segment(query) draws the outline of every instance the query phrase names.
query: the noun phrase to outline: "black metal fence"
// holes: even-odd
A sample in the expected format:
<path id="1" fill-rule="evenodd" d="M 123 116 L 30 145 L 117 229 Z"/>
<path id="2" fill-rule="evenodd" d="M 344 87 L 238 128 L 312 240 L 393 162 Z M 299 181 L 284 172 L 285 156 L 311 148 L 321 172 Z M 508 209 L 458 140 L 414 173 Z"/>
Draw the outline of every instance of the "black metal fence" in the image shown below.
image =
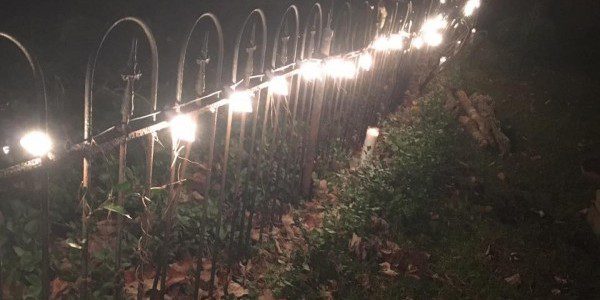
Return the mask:
<path id="1" fill-rule="evenodd" d="M 108 29 L 89 61 L 86 74 L 83 141 L 60 149 L 56 148 L 38 154 L 35 158 L 0 171 L 0 179 L 5 181 L 26 172 L 35 172 L 43 184 L 38 194 L 41 198 L 42 298 L 49 298 L 52 273 L 49 258 L 49 212 L 48 175 L 54 165 L 74 156 L 83 158 L 83 175 L 80 194 L 81 230 L 77 243 L 81 249 L 81 279 L 77 292 L 80 298 L 90 298 L 93 282 L 90 269 L 89 242 L 95 213 L 101 208 L 116 225 L 116 243 L 114 251 L 114 297 L 123 299 L 123 256 L 138 256 L 132 269 L 141 283 L 145 273 L 154 272 L 153 284 L 149 291 L 140 283 L 137 297 L 164 297 L 167 267 L 172 258 L 167 254 L 177 241 L 175 232 L 177 210 L 184 197 L 194 197 L 202 215 L 196 245 L 197 270 L 194 275 L 194 299 L 198 298 L 202 257 L 209 257 L 212 262 L 210 290 L 212 296 L 220 264 L 224 269 L 247 257 L 251 244 L 262 241 L 265 232 L 278 221 L 283 203 L 296 204 L 301 197 L 310 195 L 317 158 L 329 155 L 336 144 L 357 148 L 361 143 L 365 131 L 393 106 L 397 80 L 401 75 L 411 71 L 415 61 L 433 57 L 439 60 L 438 68 L 463 47 L 475 31 L 469 5 L 477 8 L 480 1 L 420 1 L 416 7 L 409 0 L 385 3 L 355 2 L 315 3 L 310 10 L 302 12 L 294 4 L 283 12 L 274 31 L 269 31 L 265 13 L 260 9 L 253 10 L 240 26 L 233 49 L 225 49 L 223 31 L 219 19 L 212 13 L 201 14 L 187 33 L 180 54 L 175 95 L 171 103 L 158 103 L 158 53 L 155 39 L 149 26 L 137 17 L 119 19 Z M 136 92 L 141 74 L 137 39 L 133 39 L 126 73 L 120 74 L 124 85 L 120 117 L 110 128 L 98 132 L 94 127 L 96 113 L 94 99 L 96 67 L 106 39 L 125 24 L 132 24 L 142 30 L 149 49 L 149 96 L 141 101 Z M 26 56 L 37 83 L 41 106 L 46 106 L 44 76 L 37 62 L 14 37 L 0 32 L 0 37 L 12 41 Z M 95 173 L 107 164 L 106 157 L 117 149 L 116 185 L 110 187 Z M 141 208 L 136 223 L 127 222 L 126 202 L 136 202 Z M 123 248 L 124 232 L 128 230 L 139 234 L 135 247 Z M 155 152 L 170 152 L 169 164 L 155 165 Z M 142 174 L 133 175 L 128 167 L 139 162 L 139 154 L 143 152 Z M 55 140 L 62 138 L 48 133 L 45 114 L 39 128 Z M 170 137 L 162 132 L 171 130 L 171 145 L 162 144 L 157 151 L 155 144 Z M 44 140 L 38 138 L 33 147 L 44 149 Z M 259 241 L 253 241 L 251 236 L 254 230 L 259 230 Z M 201 45 L 189 51 L 192 41 Z M 231 63 L 226 62 L 228 52 L 233 58 Z M 129 152 L 132 143 L 138 146 Z M 267 43 L 272 34 L 272 46 Z"/>

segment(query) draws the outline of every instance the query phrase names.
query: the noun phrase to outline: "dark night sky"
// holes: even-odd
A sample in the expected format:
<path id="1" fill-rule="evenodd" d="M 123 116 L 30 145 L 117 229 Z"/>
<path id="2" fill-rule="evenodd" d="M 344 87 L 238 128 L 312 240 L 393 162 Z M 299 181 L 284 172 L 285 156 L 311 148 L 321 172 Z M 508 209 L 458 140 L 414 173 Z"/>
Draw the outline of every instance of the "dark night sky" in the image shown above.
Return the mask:
<path id="1" fill-rule="evenodd" d="M 59 63 L 68 69 L 62 71 L 69 73 L 83 71 L 88 54 L 92 51 L 102 32 L 117 18 L 128 15 L 139 16 L 150 24 L 157 38 L 161 55 L 163 71 L 169 73 L 174 64 L 169 61 L 179 49 L 182 37 L 192 21 L 203 12 L 212 11 L 218 15 L 229 35 L 241 22 L 245 13 L 256 7 L 264 8 L 270 21 L 276 20 L 281 11 L 293 1 L 273 0 L 244 1 L 240 0 L 210 0 L 200 1 L 178 0 L 133 0 L 129 1 L 115 0 L 66 0 L 52 1 L 2 0 L 0 11 L 0 30 L 13 33 L 21 38 L 39 57 L 43 64 Z M 590 0 L 483 0 L 484 5 L 481 23 L 484 28 L 490 30 L 494 35 L 501 30 L 507 19 L 516 16 L 522 19 L 540 18 L 551 24 L 552 36 L 540 42 L 540 48 L 554 59 L 558 57 L 570 59 L 581 63 L 582 67 L 597 63 L 595 56 L 599 39 L 600 26 L 596 18 L 600 15 L 600 1 Z M 300 8 L 306 11 L 306 6 L 310 5 L 309 1 L 300 1 Z M 535 10 L 536 2 L 542 7 Z M 234 39 L 226 37 L 226 41 Z"/>

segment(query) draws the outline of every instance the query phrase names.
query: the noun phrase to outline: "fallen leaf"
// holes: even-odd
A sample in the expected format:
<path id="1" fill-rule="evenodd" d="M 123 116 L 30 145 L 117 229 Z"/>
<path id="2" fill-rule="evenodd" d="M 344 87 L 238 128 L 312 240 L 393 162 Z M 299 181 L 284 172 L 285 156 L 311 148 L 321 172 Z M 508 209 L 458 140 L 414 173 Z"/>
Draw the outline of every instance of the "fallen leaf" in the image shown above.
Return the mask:
<path id="1" fill-rule="evenodd" d="M 488 213 L 492 212 L 493 208 L 494 207 L 487 205 L 489 206 L 484 206 L 480 207 L 481 214 L 482 213 Z"/>
<path id="2" fill-rule="evenodd" d="M 518 273 L 511 276 L 504 278 L 504 279 L 508 284 L 513 285 L 517 285 L 521 284 L 521 278 L 519 273 Z"/>
<path id="3" fill-rule="evenodd" d="M 260 237 L 260 229 L 256 228 L 252 228 L 251 231 L 251 239 L 256 242 L 259 241 Z"/>
<path id="4" fill-rule="evenodd" d="M 208 283 L 210 280 L 211 274 L 211 270 L 207 269 L 208 270 L 202 270 L 201 273 L 200 280 Z"/>
<path id="5" fill-rule="evenodd" d="M 235 282 L 231 282 L 228 286 L 228 294 L 235 296 L 236 298 L 240 298 L 244 296 L 249 294 L 249 291 L 243 287 L 239 284 Z"/>
<path id="6" fill-rule="evenodd" d="M 204 200 L 204 198 L 199 192 L 195 191 L 192 192 L 192 196 L 196 201 L 200 201 L 199 202 Z"/>
<path id="7" fill-rule="evenodd" d="M 568 280 L 562 277 L 555 275 L 554 278 L 554 280 L 558 283 L 562 285 L 566 285 L 568 282 Z"/>
<path id="8" fill-rule="evenodd" d="M 275 241 L 275 245 L 276 249 L 279 254 L 283 254 L 283 252 L 277 239 L 273 240 Z"/>
<path id="9" fill-rule="evenodd" d="M 328 192 L 328 188 L 327 181 L 325 180 L 320 180 L 319 183 L 319 188 L 320 192 L 321 192 L 326 194 Z"/>
<path id="10" fill-rule="evenodd" d="M 497 174 L 497 178 L 502 181 L 505 181 L 506 180 L 506 176 L 504 172 L 501 172 Z"/>
<path id="11" fill-rule="evenodd" d="M 71 284 L 68 282 L 64 281 L 59 278 L 54 278 L 56 279 L 52 280 L 50 284 L 51 288 L 51 299 L 59 299 L 66 293 L 69 288 Z"/>
<path id="12" fill-rule="evenodd" d="M 358 246 L 359 246 L 362 239 L 362 238 L 358 236 L 354 233 L 353 234 L 351 240 L 350 239 L 348 247 L 351 252 L 354 252 Z"/>
<path id="13" fill-rule="evenodd" d="M 391 266 L 389 262 L 386 262 L 379 264 L 381 268 L 381 273 L 382 273 L 386 275 L 394 277 L 399 275 L 398 274 L 396 271 L 395 271 L 391 269 Z"/>
<path id="14" fill-rule="evenodd" d="M 293 216 L 290 214 L 286 214 L 281 217 L 281 220 L 285 228 L 290 228 L 294 222 Z"/>
<path id="15" fill-rule="evenodd" d="M 314 229 L 319 228 L 321 227 L 323 222 L 324 212 L 321 212 L 317 213 L 310 213 L 305 216 L 304 219 L 303 225 L 308 231 L 312 231 Z"/>

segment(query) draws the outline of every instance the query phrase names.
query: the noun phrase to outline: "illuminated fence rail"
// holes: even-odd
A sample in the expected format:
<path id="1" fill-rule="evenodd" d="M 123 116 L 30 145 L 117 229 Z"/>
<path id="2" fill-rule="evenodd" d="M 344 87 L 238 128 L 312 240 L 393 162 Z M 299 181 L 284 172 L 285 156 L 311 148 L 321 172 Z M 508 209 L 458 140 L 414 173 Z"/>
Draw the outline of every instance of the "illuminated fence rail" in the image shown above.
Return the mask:
<path id="1" fill-rule="evenodd" d="M 310 195 L 317 157 L 327 157 L 335 143 L 356 148 L 360 145 L 365 131 L 391 108 L 395 82 L 400 74 L 409 70 L 412 62 L 422 58 L 435 47 L 441 65 L 458 52 L 474 33 L 475 20 L 471 15 L 480 4 L 477 0 L 461 1 L 445 0 L 423 7 L 414 7 L 412 2 L 393 2 L 385 6 L 362 2 L 336 2 L 323 5 L 316 3 L 302 14 L 294 4 L 284 11 L 273 34 L 273 44 L 268 46 L 267 18 L 261 9 L 253 10 L 244 21 L 235 38 L 231 64 L 226 64 L 223 29 L 217 17 L 210 13 L 202 14 L 187 33 L 180 54 L 175 98 L 172 103 L 158 103 L 158 50 L 151 29 L 140 19 L 133 17 L 121 18 L 109 28 L 88 63 L 85 85 L 84 133 L 82 142 L 60 149 L 52 148 L 52 139 L 60 139 L 44 130 L 33 132 L 20 142 L 36 158 L 0 171 L 0 180 L 6 180 L 30 171 L 39 172 L 45 184 L 42 188 L 42 298 L 48 298 L 51 269 L 49 261 L 49 228 L 47 179 L 48 167 L 72 157 L 83 158 L 83 174 L 80 197 L 82 228 L 80 239 L 82 279 L 78 291 L 80 298 L 89 298 L 91 287 L 89 247 L 90 228 L 99 198 L 109 199 L 100 205 L 113 213 L 110 219 L 116 221 L 117 234 L 114 261 L 116 273 L 114 296 L 123 298 L 123 256 L 139 256 L 133 269 L 140 283 L 138 297 L 147 295 L 142 281 L 148 272 L 153 273 L 153 285 L 148 290 L 153 298 L 164 297 L 168 263 L 171 258 L 166 254 L 176 241 L 173 232 L 177 222 L 175 216 L 184 195 L 195 195 L 202 217 L 196 254 L 198 263 L 194 278 L 194 300 L 198 298 L 203 256 L 213 261 L 209 291 L 213 294 L 220 264 L 230 274 L 236 263 L 246 258 L 253 243 L 260 242 L 280 216 L 279 207 L 286 203 L 296 203 L 298 195 Z M 134 110 L 140 73 L 137 55 L 137 41 L 132 44 L 127 74 L 121 74 L 124 84 L 121 116 L 112 127 L 94 135 L 94 84 L 98 59 L 108 37 L 125 23 L 134 24 L 143 32 L 150 49 L 150 111 L 142 112 Z M 103 184 L 94 173 L 105 163 L 105 155 L 118 147 L 118 159 L 116 198 L 101 192 L 97 187 Z M 128 171 L 128 147 L 131 142 L 140 139 L 145 159 L 140 187 L 134 187 Z M 40 90 L 40 100 L 46 99 L 41 69 L 23 46 L 9 35 L 1 34 L 20 48 L 29 61 Z M 138 201 L 142 208 L 139 224 L 124 224 L 126 214 L 122 211 L 128 201 Z M 123 232 L 134 226 L 142 233 L 134 249 L 123 249 Z M 171 160 L 160 167 L 155 166 L 155 153 L 166 148 Z M 202 36 L 198 53 L 188 53 L 190 44 L 195 36 Z M 154 143 L 167 139 L 172 140 L 169 145 L 157 150 Z M 194 68 L 194 76 L 187 76 L 186 68 Z M 258 230 L 258 241 L 253 241 L 252 234 Z M 185 100 L 184 94 L 196 96 Z M 156 107 L 171 107 L 161 111 Z M 192 54 L 197 58 L 190 64 Z M 228 84 L 222 85 L 224 75 Z M 168 128 L 170 135 L 162 134 Z"/>

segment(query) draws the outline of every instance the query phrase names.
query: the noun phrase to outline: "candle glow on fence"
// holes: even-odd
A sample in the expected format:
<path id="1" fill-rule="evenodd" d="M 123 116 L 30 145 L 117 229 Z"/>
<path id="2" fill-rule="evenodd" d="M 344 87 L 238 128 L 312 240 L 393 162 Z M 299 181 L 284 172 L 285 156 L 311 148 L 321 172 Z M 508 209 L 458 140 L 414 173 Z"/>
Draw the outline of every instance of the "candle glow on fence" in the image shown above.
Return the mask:
<path id="1" fill-rule="evenodd" d="M 252 103 L 253 93 L 246 91 L 241 91 L 235 92 L 229 97 L 229 103 L 230 109 L 234 112 L 245 113 L 249 113 L 253 111 Z"/>
<path id="2" fill-rule="evenodd" d="M 286 79 L 285 78 L 280 76 L 275 76 L 277 77 L 272 78 L 269 83 L 269 88 L 272 93 L 278 95 L 282 96 L 286 96 L 289 95 L 289 85 Z"/>
<path id="3" fill-rule="evenodd" d="M 373 42 L 371 46 L 374 50 L 379 51 L 384 51 L 389 49 L 390 45 L 389 40 L 387 37 L 383 36 L 378 36 Z"/>
<path id="4" fill-rule="evenodd" d="M 325 70 L 327 74 L 333 78 L 351 79 L 355 76 L 357 72 L 355 64 L 351 61 L 340 58 L 334 58 L 326 61 L 325 64 Z"/>
<path id="5" fill-rule="evenodd" d="M 36 157 L 40 157 L 44 156 L 50 152 L 53 146 L 51 138 L 45 133 L 41 131 L 32 131 L 23 136 L 20 141 L 20 145 L 30 154 Z"/>
<path id="6" fill-rule="evenodd" d="M 195 140 L 197 125 L 194 121 L 192 117 L 188 115 L 178 115 L 169 122 L 169 123 L 173 140 L 176 141 L 194 142 Z"/>
<path id="7" fill-rule="evenodd" d="M 413 48 L 420 49 L 422 48 L 425 42 L 424 41 L 421 37 L 416 37 L 411 41 L 411 45 Z"/>
<path id="8" fill-rule="evenodd" d="M 379 136 L 380 135 L 380 131 L 379 128 L 374 127 L 370 127 L 367 131 L 367 135 L 372 136 L 370 137 L 375 137 L 375 138 Z"/>
<path id="9" fill-rule="evenodd" d="M 463 14 L 467 17 L 471 16 L 480 6 L 481 5 L 481 1 L 479 0 L 468 0 L 463 9 Z"/>
<path id="10" fill-rule="evenodd" d="M 369 127 L 367 130 L 365 139 L 362 150 L 361 157 L 361 164 L 365 163 L 372 157 L 373 151 L 376 145 L 377 140 L 378 136 L 379 138 L 380 132 L 379 128 L 373 127 Z"/>
<path id="11" fill-rule="evenodd" d="M 302 64 L 300 68 L 300 72 L 303 78 L 310 81 L 314 80 L 319 79 L 321 78 L 323 74 L 321 66 L 321 63 L 318 61 L 311 60 L 303 63 Z"/>
<path id="12" fill-rule="evenodd" d="M 10 147 L 8 146 L 4 146 L 3 145 L 2 150 L 5 155 L 8 155 L 10 152 Z"/>
<path id="13" fill-rule="evenodd" d="M 392 50 L 402 50 L 404 46 L 404 37 L 402 34 L 398 33 L 396 34 L 391 34 L 388 40 L 388 48 Z"/>
<path id="14" fill-rule="evenodd" d="M 367 52 L 365 52 L 360 55 L 358 60 L 358 64 L 361 69 L 365 71 L 369 71 L 371 68 L 373 64 L 373 59 L 371 54 Z"/>
<path id="15" fill-rule="evenodd" d="M 448 26 L 448 22 L 442 14 L 438 14 L 438 15 L 425 21 L 420 31 L 420 35 L 414 39 L 411 45 L 415 48 L 420 49 L 425 43 L 429 46 L 434 47 L 441 45 L 443 41 L 443 30 Z"/>

